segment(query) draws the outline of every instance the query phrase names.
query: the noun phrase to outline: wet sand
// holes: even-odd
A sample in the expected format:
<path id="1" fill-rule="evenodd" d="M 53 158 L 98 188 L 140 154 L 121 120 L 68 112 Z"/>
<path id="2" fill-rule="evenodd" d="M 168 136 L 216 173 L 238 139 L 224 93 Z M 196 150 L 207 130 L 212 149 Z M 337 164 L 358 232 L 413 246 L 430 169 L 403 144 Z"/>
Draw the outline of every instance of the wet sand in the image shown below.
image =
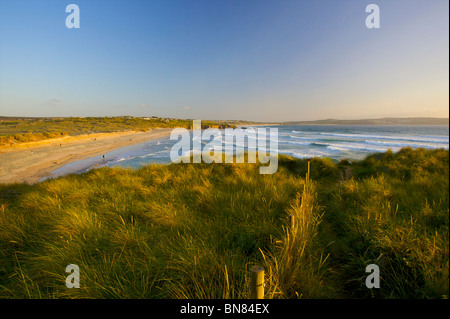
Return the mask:
<path id="1" fill-rule="evenodd" d="M 49 176 L 50 172 L 67 164 L 76 161 L 103 154 L 116 149 L 127 146 L 166 136 L 170 134 L 173 128 L 166 128 L 162 129 L 155 129 L 149 132 L 132 132 L 110 133 L 93 134 L 73 137 L 67 137 L 37 142 L 25 143 L 15 147 L 11 147 L 0 149 L 0 183 L 27 183 L 32 184 L 36 183 L 43 178 Z"/>

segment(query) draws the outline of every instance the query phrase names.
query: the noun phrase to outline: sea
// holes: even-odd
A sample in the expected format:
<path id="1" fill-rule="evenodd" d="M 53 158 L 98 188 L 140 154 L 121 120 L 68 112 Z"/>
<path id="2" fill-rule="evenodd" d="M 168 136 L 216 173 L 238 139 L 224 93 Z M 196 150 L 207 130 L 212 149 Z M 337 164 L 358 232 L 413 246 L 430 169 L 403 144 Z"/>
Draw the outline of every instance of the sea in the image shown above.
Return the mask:
<path id="1" fill-rule="evenodd" d="M 267 132 L 275 127 L 278 131 L 278 154 L 283 154 L 298 158 L 328 157 L 335 161 L 343 159 L 354 160 L 360 160 L 374 153 L 385 152 L 389 149 L 396 152 L 405 147 L 432 149 L 449 149 L 449 126 L 387 126 L 375 125 L 371 126 L 347 125 L 283 125 L 275 126 L 266 126 Z M 172 140 L 168 136 L 138 144 L 125 147 L 104 154 L 105 158 L 101 155 L 68 164 L 52 172 L 48 179 L 72 173 L 84 172 L 96 167 L 123 167 L 138 168 L 151 163 L 167 164 L 171 163 L 170 151 L 178 140 Z M 258 145 L 266 144 L 264 150 L 269 151 L 268 133 L 266 142 Z M 264 126 L 248 126 L 243 128 L 264 128 Z M 227 134 L 226 130 L 221 130 L 221 136 Z M 244 146 L 244 152 L 248 145 L 247 141 Z M 210 141 L 202 141 L 203 146 Z M 191 132 L 190 138 L 194 137 Z M 179 154 L 183 156 L 190 154 Z"/>

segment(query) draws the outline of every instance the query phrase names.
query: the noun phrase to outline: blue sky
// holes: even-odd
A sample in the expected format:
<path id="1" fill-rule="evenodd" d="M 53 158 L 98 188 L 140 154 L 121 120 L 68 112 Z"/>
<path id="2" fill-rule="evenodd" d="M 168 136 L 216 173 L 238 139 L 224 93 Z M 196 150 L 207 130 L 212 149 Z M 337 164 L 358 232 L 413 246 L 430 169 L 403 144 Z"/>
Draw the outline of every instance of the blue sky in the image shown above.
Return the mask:
<path id="1" fill-rule="evenodd" d="M 46 0 L 0 0 L 0 116 L 114 116 L 121 115 L 211 119 L 236 119 L 266 121 L 311 120 L 328 118 L 349 119 L 391 116 L 428 116 L 449 117 L 449 3 L 445 0 L 412 1 L 309 0 L 150 0 L 106 1 Z M 365 28 L 366 6 L 371 3 L 379 5 L 381 26 L 378 30 Z M 66 29 L 66 5 L 76 3 L 80 9 L 80 29 Z"/>

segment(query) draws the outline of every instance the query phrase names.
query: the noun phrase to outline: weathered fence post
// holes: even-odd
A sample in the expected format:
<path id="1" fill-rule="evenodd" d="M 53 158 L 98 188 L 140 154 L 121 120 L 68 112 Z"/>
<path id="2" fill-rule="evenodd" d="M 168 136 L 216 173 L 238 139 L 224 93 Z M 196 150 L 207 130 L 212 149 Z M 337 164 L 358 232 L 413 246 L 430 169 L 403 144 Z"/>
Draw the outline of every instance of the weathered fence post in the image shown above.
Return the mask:
<path id="1" fill-rule="evenodd" d="M 264 299 L 264 269 L 262 266 L 256 265 L 251 267 L 251 299 Z"/>
<path id="2" fill-rule="evenodd" d="M 309 183 L 310 177 L 310 161 L 308 161 L 308 165 L 307 176 L 307 180 Z"/>

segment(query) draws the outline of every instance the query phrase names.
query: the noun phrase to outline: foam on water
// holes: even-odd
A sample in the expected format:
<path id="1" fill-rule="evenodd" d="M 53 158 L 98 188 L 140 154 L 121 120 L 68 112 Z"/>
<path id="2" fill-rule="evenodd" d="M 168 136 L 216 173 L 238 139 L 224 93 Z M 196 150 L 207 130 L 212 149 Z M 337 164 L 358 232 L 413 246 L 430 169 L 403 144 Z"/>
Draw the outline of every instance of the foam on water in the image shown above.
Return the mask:
<path id="1" fill-rule="evenodd" d="M 278 153 L 300 158 L 327 157 L 337 160 L 344 158 L 351 159 L 361 159 L 371 153 L 378 152 L 384 152 L 391 148 L 394 152 L 404 147 L 435 149 L 440 148 L 449 149 L 449 126 L 354 126 L 332 125 L 305 125 L 303 126 L 270 126 L 278 129 Z M 55 171 L 52 176 L 58 176 L 70 173 L 89 170 L 90 168 L 107 166 L 112 167 L 119 166 L 137 168 L 150 163 L 170 163 L 170 151 L 172 147 L 178 140 L 171 140 L 169 136 L 116 150 L 105 154 L 106 160 L 99 156 L 69 164 Z M 269 134 L 269 127 L 266 127 L 266 136 L 246 136 L 243 143 L 238 144 L 234 141 L 233 150 L 237 145 L 245 150 L 253 150 L 270 151 Z M 226 138 L 233 135 L 224 130 L 220 130 L 220 134 L 216 132 L 210 139 L 201 141 L 203 146 L 212 141 L 212 139 L 221 137 L 224 147 Z M 180 156 L 189 156 L 193 153 L 189 151 Z M 198 136 L 193 138 L 198 142 Z M 257 129 L 253 128 L 257 134 Z"/>
<path id="2" fill-rule="evenodd" d="M 330 136 L 343 137 L 361 139 L 379 139 L 398 140 L 413 141 L 430 142 L 448 144 L 449 140 L 448 137 L 436 136 L 394 136 L 373 135 L 353 134 L 328 133 L 320 133 L 321 135 Z"/>

